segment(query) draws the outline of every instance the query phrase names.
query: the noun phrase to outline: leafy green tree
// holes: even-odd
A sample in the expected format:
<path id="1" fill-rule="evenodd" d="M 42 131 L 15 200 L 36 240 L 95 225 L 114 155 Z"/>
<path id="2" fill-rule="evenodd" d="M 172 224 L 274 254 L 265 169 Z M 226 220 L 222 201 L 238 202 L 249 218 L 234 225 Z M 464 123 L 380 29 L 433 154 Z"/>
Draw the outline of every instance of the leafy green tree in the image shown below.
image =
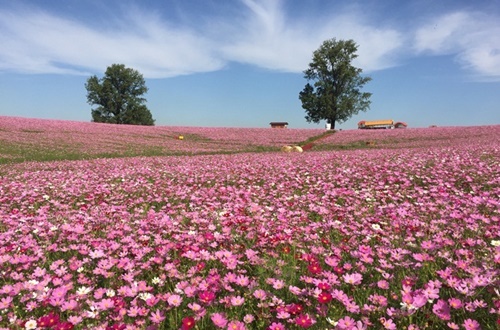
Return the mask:
<path id="1" fill-rule="evenodd" d="M 143 77 L 139 72 L 131 68 L 127 68 L 122 64 L 114 64 L 108 67 L 103 78 L 99 80 L 96 75 L 89 78 L 85 86 L 87 90 L 87 100 L 90 105 L 97 105 L 96 109 L 92 109 L 92 120 L 95 122 L 138 125 L 154 125 L 154 120 L 151 113 L 145 104 L 146 100 L 143 96 L 148 90 Z"/>
<path id="2" fill-rule="evenodd" d="M 308 69 L 304 71 L 304 77 L 313 84 L 307 83 L 303 90 L 298 94 L 306 113 L 306 121 L 317 123 L 321 120 L 327 120 L 333 130 L 336 122 L 342 123 L 358 112 L 369 110 L 371 93 L 361 92 L 360 90 L 371 78 L 361 76 L 362 70 L 351 65 L 351 61 L 356 58 L 357 44 L 352 40 L 338 40 L 334 38 L 326 41 L 313 53 L 313 58 Z"/>

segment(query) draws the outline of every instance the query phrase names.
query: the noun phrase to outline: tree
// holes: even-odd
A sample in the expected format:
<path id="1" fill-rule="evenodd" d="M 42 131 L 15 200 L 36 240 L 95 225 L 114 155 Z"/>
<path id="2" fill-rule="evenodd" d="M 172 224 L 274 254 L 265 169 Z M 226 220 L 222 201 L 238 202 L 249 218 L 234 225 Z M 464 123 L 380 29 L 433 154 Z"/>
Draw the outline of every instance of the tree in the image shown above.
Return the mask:
<path id="1" fill-rule="evenodd" d="M 334 39 L 326 40 L 313 54 L 313 58 L 308 69 L 304 71 L 304 77 L 309 81 L 313 81 L 313 85 L 307 83 L 303 90 L 298 94 L 306 113 L 306 121 L 317 123 L 321 120 L 327 120 L 333 130 L 336 122 L 342 123 L 358 112 L 369 110 L 371 93 L 361 92 L 360 90 L 371 78 L 361 76 L 362 70 L 351 65 L 352 60 L 356 58 L 357 46 L 353 40 L 338 40 Z"/>
<path id="2" fill-rule="evenodd" d="M 96 75 L 89 78 L 85 86 L 87 90 L 87 100 L 90 105 L 97 105 L 97 108 L 92 109 L 92 121 L 96 122 L 122 124 L 143 125 L 154 125 L 154 120 L 151 113 L 144 103 L 146 99 L 142 97 L 148 90 L 143 77 L 139 72 L 131 68 L 127 68 L 122 64 L 114 64 L 107 68 L 103 79 L 98 79 Z"/>

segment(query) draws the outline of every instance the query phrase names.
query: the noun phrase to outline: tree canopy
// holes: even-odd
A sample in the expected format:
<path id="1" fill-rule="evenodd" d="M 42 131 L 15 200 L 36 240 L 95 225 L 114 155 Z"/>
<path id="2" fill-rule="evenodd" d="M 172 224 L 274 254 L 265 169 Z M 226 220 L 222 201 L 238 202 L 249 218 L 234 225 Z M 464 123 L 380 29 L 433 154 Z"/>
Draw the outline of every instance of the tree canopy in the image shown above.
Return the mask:
<path id="1" fill-rule="evenodd" d="M 308 69 L 304 71 L 304 77 L 313 84 L 308 82 L 299 94 L 302 106 L 306 111 L 306 121 L 317 123 L 321 120 L 326 120 L 334 129 L 336 122 L 342 123 L 358 112 L 369 110 L 371 93 L 361 92 L 361 88 L 372 78 L 361 76 L 362 69 L 354 67 L 351 63 L 356 57 L 357 45 L 353 40 L 338 40 L 334 38 L 325 41 L 313 54 L 313 58 Z"/>
<path id="2" fill-rule="evenodd" d="M 151 113 L 145 104 L 146 100 L 143 96 L 148 91 L 143 76 L 136 70 L 130 68 L 126 68 L 124 64 L 113 64 L 107 68 L 104 77 L 100 79 L 96 76 L 91 76 L 87 81 L 85 86 L 87 90 L 87 100 L 90 105 L 97 105 L 97 107 L 91 111 L 93 121 L 96 122 L 121 124 L 144 125 L 154 125 L 154 120 Z"/>

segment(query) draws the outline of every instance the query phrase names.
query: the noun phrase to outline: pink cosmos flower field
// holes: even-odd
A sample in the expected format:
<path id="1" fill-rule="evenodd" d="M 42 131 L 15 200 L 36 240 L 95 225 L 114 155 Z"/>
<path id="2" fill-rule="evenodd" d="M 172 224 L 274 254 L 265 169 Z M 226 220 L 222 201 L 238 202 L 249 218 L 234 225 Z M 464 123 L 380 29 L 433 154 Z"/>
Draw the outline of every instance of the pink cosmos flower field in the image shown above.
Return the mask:
<path id="1" fill-rule="evenodd" d="M 279 129 L 271 130 L 267 128 L 222 128 L 147 126 L 120 125 L 53 120 L 32 119 L 0 116 L 0 163 L 5 163 L 34 160 L 64 160 L 71 159 L 75 160 L 111 157 L 156 156 L 211 154 L 277 150 L 284 145 L 295 144 L 321 134 L 323 130 L 313 129 Z M 178 136 L 183 136 L 181 141 Z"/>
<path id="2" fill-rule="evenodd" d="M 340 131 L 316 141 L 313 148 L 303 153 L 279 153 L 280 143 L 302 143 L 322 134 L 321 130 L 261 130 L 251 142 L 235 133 L 237 129 L 102 126 L 98 124 L 13 119 L 7 117 L 0 120 L 1 157 L 12 157 L 0 167 L 0 329 L 373 329 L 497 329 L 500 325 L 500 126 L 439 128 L 373 131 Z M 144 157 L 137 148 L 129 154 L 120 152 L 122 145 L 178 148 L 179 154 Z M 41 143 L 59 151 L 57 161 L 21 161 L 41 157 L 29 148 L 36 148 Z M 210 154 L 199 153 L 207 139 L 212 140 Z M 86 153 L 88 160 L 71 160 L 78 152 Z M 186 140 L 175 140 L 175 134 L 186 134 Z M 13 152 L 15 146 L 31 155 Z M 89 140 L 90 136 L 99 136 L 98 142 Z"/>

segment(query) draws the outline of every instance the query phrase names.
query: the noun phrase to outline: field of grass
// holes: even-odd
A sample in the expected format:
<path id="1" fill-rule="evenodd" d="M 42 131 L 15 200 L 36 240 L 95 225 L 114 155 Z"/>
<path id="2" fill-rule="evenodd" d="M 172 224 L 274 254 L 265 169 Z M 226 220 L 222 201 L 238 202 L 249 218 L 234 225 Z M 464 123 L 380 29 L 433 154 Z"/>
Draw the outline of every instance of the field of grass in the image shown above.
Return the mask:
<path id="1" fill-rule="evenodd" d="M 0 329 L 271 329 L 498 329 L 500 322 L 500 126 L 431 128 L 372 131 L 340 131 L 324 135 L 324 130 L 144 127 L 122 126 L 0 117 L 0 303 Z M 283 153 L 278 150 L 285 144 L 313 145 L 305 153 Z"/>

